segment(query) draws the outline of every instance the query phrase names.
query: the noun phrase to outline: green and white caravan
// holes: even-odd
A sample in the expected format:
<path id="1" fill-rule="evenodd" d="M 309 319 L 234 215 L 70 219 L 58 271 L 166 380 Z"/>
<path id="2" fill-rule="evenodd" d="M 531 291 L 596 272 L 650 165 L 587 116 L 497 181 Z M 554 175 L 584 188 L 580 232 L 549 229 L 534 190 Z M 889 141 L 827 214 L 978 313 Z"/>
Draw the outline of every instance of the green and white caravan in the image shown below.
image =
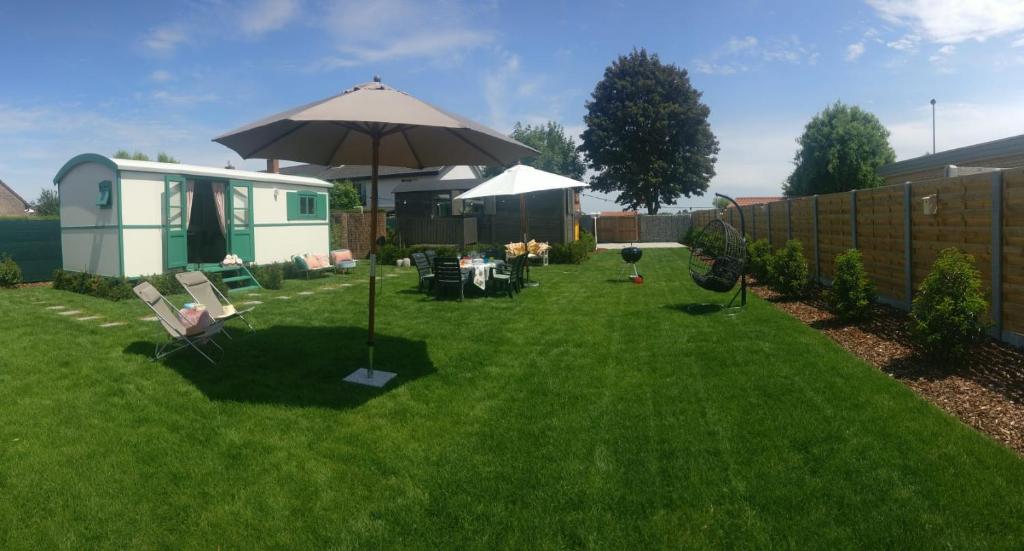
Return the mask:
<path id="1" fill-rule="evenodd" d="M 81 154 L 69 160 L 53 179 L 59 190 L 63 270 L 108 276 L 132 278 L 182 269 L 202 269 L 212 271 L 230 253 L 248 263 L 264 264 L 289 261 L 292 255 L 304 253 L 327 253 L 329 246 L 329 183 L 316 178 L 179 164 L 117 159 L 95 154 Z"/>

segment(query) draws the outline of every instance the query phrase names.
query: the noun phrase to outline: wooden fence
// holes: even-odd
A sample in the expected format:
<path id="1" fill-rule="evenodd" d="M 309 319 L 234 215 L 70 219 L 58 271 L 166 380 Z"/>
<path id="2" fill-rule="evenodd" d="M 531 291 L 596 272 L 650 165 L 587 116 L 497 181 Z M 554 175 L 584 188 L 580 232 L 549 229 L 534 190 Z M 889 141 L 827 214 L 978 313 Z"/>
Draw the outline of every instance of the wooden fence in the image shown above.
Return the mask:
<path id="1" fill-rule="evenodd" d="M 13 219 L 15 220 L 0 220 L 0 255 L 7 254 L 19 265 L 22 273 L 22 279 L 26 282 L 50 281 L 55 270 L 61 267 L 62 261 L 60 221 L 53 220 Z"/>
<path id="2" fill-rule="evenodd" d="M 459 247 L 478 242 L 477 219 L 474 217 L 440 217 L 432 218 L 403 215 L 398 220 L 398 230 L 403 242 L 410 245 L 419 244 L 453 245 Z"/>
<path id="3" fill-rule="evenodd" d="M 866 270 L 876 286 L 880 300 L 904 308 L 909 308 L 913 295 L 942 249 L 953 247 L 972 255 L 981 274 L 989 303 L 994 335 L 1018 345 L 1024 345 L 1024 169 L 1016 168 L 999 171 L 794 199 L 743 207 L 748 238 L 769 240 L 773 247 L 781 247 L 789 239 L 800 240 L 813 278 L 827 286 L 834 275 L 834 257 L 849 248 L 858 248 L 862 253 Z M 718 215 L 738 228 L 739 217 L 733 206 L 725 211 L 705 210 L 692 213 L 693 224 L 699 229 Z M 926 197 L 937 206 L 934 215 L 925 212 Z"/>

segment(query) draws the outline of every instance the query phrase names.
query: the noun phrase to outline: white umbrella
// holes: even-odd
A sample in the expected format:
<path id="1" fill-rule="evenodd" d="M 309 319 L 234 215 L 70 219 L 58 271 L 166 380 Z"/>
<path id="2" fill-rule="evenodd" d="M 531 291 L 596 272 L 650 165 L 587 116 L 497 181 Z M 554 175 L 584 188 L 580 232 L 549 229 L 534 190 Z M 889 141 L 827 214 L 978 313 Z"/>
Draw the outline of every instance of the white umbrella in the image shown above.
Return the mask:
<path id="1" fill-rule="evenodd" d="M 482 183 L 455 198 L 459 200 L 497 196 L 520 195 L 520 222 L 524 245 L 527 241 L 527 219 L 525 194 L 533 192 L 588 187 L 588 184 L 564 176 L 537 169 L 527 165 L 515 165 L 501 174 Z"/>

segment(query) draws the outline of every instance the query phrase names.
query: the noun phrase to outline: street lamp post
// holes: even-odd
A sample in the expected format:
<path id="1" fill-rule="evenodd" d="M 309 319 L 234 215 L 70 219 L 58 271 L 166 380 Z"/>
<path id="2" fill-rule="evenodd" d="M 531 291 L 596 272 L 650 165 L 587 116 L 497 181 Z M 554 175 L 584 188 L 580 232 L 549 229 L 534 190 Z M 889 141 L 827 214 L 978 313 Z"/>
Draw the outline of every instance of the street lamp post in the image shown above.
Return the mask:
<path id="1" fill-rule="evenodd" d="M 932 130 L 933 138 L 933 154 L 937 153 L 936 152 L 936 143 L 935 120 L 935 109 L 936 101 L 933 97 L 930 102 L 932 107 L 932 119 L 933 126 Z"/>

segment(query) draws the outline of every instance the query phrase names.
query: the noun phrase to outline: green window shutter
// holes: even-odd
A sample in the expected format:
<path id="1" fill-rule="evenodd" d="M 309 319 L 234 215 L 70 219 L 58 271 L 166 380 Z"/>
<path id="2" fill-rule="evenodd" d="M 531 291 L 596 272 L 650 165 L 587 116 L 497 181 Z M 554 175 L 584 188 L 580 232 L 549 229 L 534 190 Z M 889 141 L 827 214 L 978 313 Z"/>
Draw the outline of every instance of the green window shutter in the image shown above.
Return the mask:
<path id="1" fill-rule="evenodd" d="M 299 194 L 296 192 L 287 192 L 286 196 L 287 198 L 287 216 L 288 220 L 296 220 L 301 218 L 299 208 Z"/>
<path id="2" fill-rule="evenodd" d="M 317 220 L 322 220 L 326 219 L 327 215 L 327 194 L 317 193 L 315 200 L 315 216 Z"/>

